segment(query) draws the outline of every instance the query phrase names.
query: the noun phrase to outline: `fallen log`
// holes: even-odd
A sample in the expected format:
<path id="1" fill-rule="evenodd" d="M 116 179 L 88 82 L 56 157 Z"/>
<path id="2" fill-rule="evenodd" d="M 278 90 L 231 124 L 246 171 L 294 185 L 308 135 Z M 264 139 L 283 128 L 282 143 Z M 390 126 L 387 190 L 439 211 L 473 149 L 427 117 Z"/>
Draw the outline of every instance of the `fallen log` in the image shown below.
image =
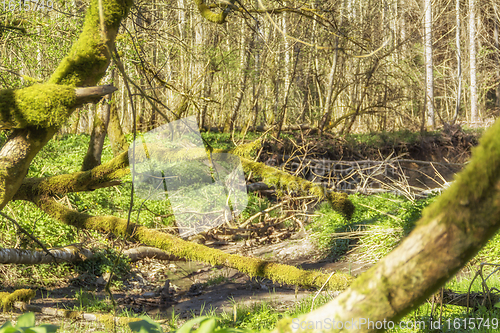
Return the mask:
<path id="1" fill-rule="evenodd" d="M 61 262 L 74 262 L 87 260 L 93 257 L 93 252 L 87 249 L 82 248 L 76 245 L 70 245 L 65 247 L 49 249 L 49 253 L 39 250 L 32 250 L 14 249 L 10 248 L 0 249 L 0 264 L 25 264 L 30 265 L 51 263 L 55 261 L 58 263 Z M 134 262 L 148 258 L 153 259 L 175 261 L 185 261 L 185 259 L 177 257 L 159 249 L 145 246 L 139 246 L 139 247 L 128 249 L 123 251 L 123 255 L 129 258 L 130 262 Z"/>
<path id="2" fill-rule="evenodd" d="M 351 282 L 354 277 L 339 272 L 329 278 L 329 274 L 325 274 L 318 271 L 308 271 L 292 266 L 270 262 L 256 258 L 252 258 L 228 253 L 202 245 L 183 240 L 178 237 L 139 225 L 114 216 L 93 216 L 73 210 L 57 202 L 52 197 L 36 197 L 32 200 L 37 206 L 49 215 L 65 224 L 73 226 L 77 228 L 112 233 L 118 236 L 128 237 L 137 242 L 163 250 L 172 255 L 209 264 L 214 266 L 219 265 L 235 269 L 250 276 L 258 276 L 270 279 L 274 282 L 301 286 L 307 288 L 311 287 L 320 288 L 326 283 L 325 288 L 331 290 L 344 290 Z"/>
<path id="3" fill-rule="evenodd" d="M 143 246 L 138 247 L 129 249 L 124 251 L 123 254 L 129 258 L 131 262 L 134 262 L 148 258 L 149 259 L 167 260 L 172 261 L 185 261 L 185 259 L 169 254 L 166 252 L 159 249 L 153 247 Z"/>
<path id="4" fill-rule="evenodd" d="M 93 256 L 93 254 L 90 250 L 81 248 L 75 245 L 72 245 L 60 248 L 49 249 L 47 254 L 45 251 L 29 250 L 6 248 L 0 250 L 0 264 L 26 264 L 28 265 L 41 264 L 53 263 L 55 259 L 58 262 L 73 262 L 85 260 Z"/>

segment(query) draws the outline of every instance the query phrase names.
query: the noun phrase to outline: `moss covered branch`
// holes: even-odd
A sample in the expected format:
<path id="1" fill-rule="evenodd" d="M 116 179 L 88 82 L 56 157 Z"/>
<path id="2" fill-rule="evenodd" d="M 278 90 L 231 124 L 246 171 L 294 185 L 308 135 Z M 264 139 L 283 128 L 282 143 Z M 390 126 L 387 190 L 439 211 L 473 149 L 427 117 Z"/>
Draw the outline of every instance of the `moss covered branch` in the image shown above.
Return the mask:
<path id="1" fill-rule="evenodd" d="M 349 199 L 347 194 L 329 191 L 324 186 L 309 181 L 299 177 L 294 176 L 290 174 L 259 162 L 254 162 L 241 157 L 243 169 L 247 172 L 252 172 L 254 176 L 260 177 L 265 184 L 274 186 L 279 189 L 285 189 L 289 191 L 293 191 L 303 195 L 312 195 L 322 199 L 327 199 L 333 209 L 344 214 L 349 218 L 351 217 L 354 211 L 355 207 Z"/>
<path id="2" fill-rule="evenodd" d="M 62 126 L 65 123 L 74 108 L 82 104 L 95 101 L 105 95 L 116 90 L 116 88 L 109 86 L 105 86 L 85 88 L 75 88 L 63 85 L 49 84 L 37 84 L 23 89 L 8 89 L 0 90 L 0 129 L 24 128 L 29 126 L 46 128 Z"/>
<path id="3" fill-rule="evenodd" d="M 129 167 L 128 152 L 124 152 L 119 155 L 108 162 L 87 171 L 73 173 L 43 178 L 31 178 L 25 179 L 16 194 L 14 195 L 13 200 L 21 200 L 32 201 L 35 196 L 48 196 L 57 195 L 62 196 L 68 193 L 94 190 L 100 188 L 119 184 L 119 180 L 130 172 Z"/>
<path id="4" fill-rule="evenodd" d="M 426 209 L 416 227 L 398 247 L 369 270 L 356 279 L 348 290 L 323 307 L 298 319 L 307 323 L 316 323 L 326 318 L 343 322 L 354 319 L 368 318 L 373 322 L 391 320 L 395 322 L 423 302 L 434 293 L 475 255 L 498 230 L 500 225 L 500 121 L 497 121 L 483 136 L 478 147 L 473 150 L 471 161 L 446 191 L 441 195 L 437 201 Z M 286 319 L 278 324 L 277 332 L 307 331 L 302 329 L 293 330 L 291 319 Z M 370 331 L 366 325 L 356 332 Z M 330 329 L 323 332 L 336 332 L 341 330 Z"/>
<path id="5" fill-rule="evenodd" d="M 210 8 L 205 2 L 204 0 L 194 0 L 195 3 L 202 17 L 213 23 L 222 24 L 226 22 L 226 18 L 230 11 L 235 1 L 236 0 L 229 0 L 230 4 L 226 5 L 222 12 L 218 13 L 214 13 Z"/>
<path id="6" fill-rule="evenodd" d="M 102 0 L 102 7 L 105 24 L 101 25 L 99 13 L 99 0 L 91 0 L 91 1 L 86 13 L 83 30 L 77 42 L 73 45 L 68 54 L 61 62 L 49 80 L 49 83 L 74 86 L 90 86 L 94 85 L 103 77 L 110 62 L 111 56 L 108 51 L 113 49 L 115 40 L 121 20 L 128 14 L 129 9 L 132 4 L 132 0 Z M 104 29 L 101 31 L 102 25 Z"/>
<path id="7" fill-rule="evenodd" d="M 50 79 L 48 84 L 76 87 L 95 86 L 105 72 L 110 61 L 109 47 L 114 48 L 114 41 L 121 21 L 127 14 L 132 1 L 126 0 L 102 0 L 104 23 L 100 24 L 98 5 L 99 0 L 92 0 L 88 8 L 82 33 L 79 38 L 73 45 L 68 56 L 64 58 Z M 36 155 L 58 130 L 58 122 L 54 122 L 54 126 L 43 128 L 29 126 L 21 129 L 16 129 L 12 132 L 7 141 L 0 151 L 0 210 L 4 207 L 17 191 L 27 173 L 30 163 Z M 70 107 L 66 111 L 68 117 L 74 109 Z M 41 110 L 37 110 L 36 114 L 41 114 Z M 67 101 L 61 104 L 66 105 Z M 43 109 L 43 105 L 38 106 Z M 103 31 L 99 30 L 104 27 Z"/>
<path id="8" fill-rule="evenodd" d="M 124 237 L 130 237 L 136 241 L 165 251 L 174 256 L 202 262 L 213 265 L 221 265 L 235 269 L 250 276 L 258 276 L 267 278 L 279 283 L 309 287 L 321 287 L 327 280 L 329 275 L 316 271 L 307 271 L 291 266 L 269 262 L 255 258 L 249 258 L 238 255 L 230 254 L 200 244 L 196 244 L 162 232 L 132 223 L 127 226 L 127 220 L 111 216 L 93 216 L 72 210 L 58 203 L 50 197 L 33 198 L 36 205 L 49 215 L 66 224 L 78 228 L 110 233 Z M 331 290 L 343 290 L 350 284 L 352 277 L 338 272 L 328 281 L 327 288 Z"/>

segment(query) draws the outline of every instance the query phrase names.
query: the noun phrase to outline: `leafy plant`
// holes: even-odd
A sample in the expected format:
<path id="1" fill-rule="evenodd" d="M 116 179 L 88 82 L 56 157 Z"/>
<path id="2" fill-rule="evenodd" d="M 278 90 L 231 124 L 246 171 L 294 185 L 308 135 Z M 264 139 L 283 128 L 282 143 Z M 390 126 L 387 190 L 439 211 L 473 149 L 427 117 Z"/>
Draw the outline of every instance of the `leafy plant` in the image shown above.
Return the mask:
<path id="1" fill-rule="evenodd" d="M 186 322 L 182 327 L 175 331 L 177 333 L 225 333 L 238 333 L 253 332 L 252 330 L 232 328 L 228 327 L 221 327 L 217 318 L 205 316 L 194 318 Z M 130 322 L 129 326 L 132 332 L 145 333 L 163 333 L 161 326 L 149 318 L 143 317 L 142 321 Z M 193 328 L 198 325 L 199 325 L 197 329 Z"/>
<path id="2" fill-rule="evenodd" d="M 97 252 L 91 259 L 75 264 L 82 273 L 88 272 L 96 276 L 100 276 L 106 273 L 113 271 L 114 277 L 112 284 L 117 287 L 120 287 L 121 281 L 125 279 L 131 272 L 130 261 L 127 257 L 120 255 L 115 249 L 108 249 Z"/>
<path id="3" fill-rule="evenodd" d="M 8 321 L 0 327 L 0 333 L 49 333 L 56 332 L 59 327 L 54 325 L 44 324 L 39 326 L 35 326 L 35 316 L 33 312 L 29 312 L 20 316 L 15 326 L 12 325 L 10 321 Z"/>
<path id="4" fill-rule="evenodd" d="M 142 320 L 129 323 L 129 326 L 132 331 L 132 332 L 145 333 L 163 333 L 163 331 L 160 325 L 149 318 L 147 317 L 142 317 Z"/>

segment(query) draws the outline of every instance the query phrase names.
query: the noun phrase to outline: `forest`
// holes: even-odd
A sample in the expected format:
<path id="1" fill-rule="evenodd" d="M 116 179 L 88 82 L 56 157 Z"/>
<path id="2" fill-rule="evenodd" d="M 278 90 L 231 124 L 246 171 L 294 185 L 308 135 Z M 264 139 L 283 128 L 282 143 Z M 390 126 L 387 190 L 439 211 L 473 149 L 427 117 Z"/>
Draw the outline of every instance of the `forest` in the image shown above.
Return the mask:
<path id="1" fill-rule="evenodd" d="M 253 1 L 171 0 L 0 0 L 0 305 L 0 332 L 438 332 L 497 332 L 500 303 L 498 268 L 500 213 L 500 125 L 496 120 L 500 107 L 500 3 L 494 0 L 412 1 L 403 0 Z"/>

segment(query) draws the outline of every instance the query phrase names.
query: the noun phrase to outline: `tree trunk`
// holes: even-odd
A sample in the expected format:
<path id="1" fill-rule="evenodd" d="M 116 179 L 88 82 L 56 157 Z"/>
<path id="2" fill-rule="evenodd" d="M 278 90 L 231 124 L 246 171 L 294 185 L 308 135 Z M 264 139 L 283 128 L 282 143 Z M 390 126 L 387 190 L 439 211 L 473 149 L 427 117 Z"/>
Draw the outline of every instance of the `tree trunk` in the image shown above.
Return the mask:
<path id="1" fill-rule="evenodd" d="M 434 90 L 433 66 L 433 62 L 432 35 L 432 0 L 424 0 L 424 31 L 425 47 L 426 81 L 426 97 L 427 119 L 427 127 L 433 130 L 435 129 Z"/>
<path id="2" fill-rule="evenodd" d="M 115 99 L 111 99 L 110 104 L 110 108 L 109 121 L 107 131 L 108 135 L 111 145 L 113 153 L 113 156 L 117 156 L 124 151 L 128 150 L 128 144 L 120 124 L 120 120 L 118 115 L 117 104 Z"/>
<path id="3" fill-rule="evenodd" d="M 68 246 L 61 248 L 49 249 L 50 255 L 43 251 L 35 251 L 15 249 L 0 249 L 0 264 L 25 264 L 29 265 L 53 263 L 55 259 L 58 262 L 74 262 L 88 259 L 94 255 L 90 250 L 85 249 L 81 249 L 75 246 Z"/>
<path id="4" fill-rule="evenodd" d="M 84 260 L 91 259 L 94 255 L 92 251 L 73 245 L 60 248 L 49 249 L 50 255 L 43 251 L 14 249 L 10 248 L 0 249 L 0 264 L 22 264 L 31 265 L 53 263 L 55 259 L 57 263 L 64 262 L 76 262 Z M 153 259 L 175 261 L 184 261 L 185 259 L 171 255 L 157 248 L 144 246 L 139 246 L 139 247 L 128 249 L 123 251 L 123 255 L 127 257 L 132 262 L 134 262 L 148 258 L 149 259 Z"/>
<path id="5" fill-rule="evenodd" d="M 461 57 L 460 34 L 460 24 L 461 26 L 460 17 L 460 0 L 456 0 L 456 4 L 455 8 L 456 12 L 456 38 L 457 70 L 457 78 L 458 84 L 456 98 L 456 106 L 454 115 L 451 124 L 453 125 L 457 119 L 460 107 L 461 101 L 462 80 L 461 76 L 462 72 L 461 63 Z"/>
<path id="6" fill-rule="evenodd" d="M 216 68 L 216 64 L 215 64 L 213 59 L 210 59 L 210 61 L 208 67 L 208 73 L 206 73 L 204 80 L 204 95 L 205 99 L 202 104 L 202 107 L 200 115 L 200 119 L 199 124 L 200 124 L 200 128 L 204 128 L 206 124 L 206 118 L 208 107 L 208 99 L 210 98 L 212 91 L 212 87 Z"/>
<path id="7" fill-rule="evenodd" d="M 299 60 L 300 50 L 300 46 L 296 45 L 295 59 L 293 69 L 291 76 L 291 77 L 288 78 L 288 85 L 284 87 L 286 88 L 285 92 L 284 99 L 282 107 L 282 110 L 279 115 L 278 126 L 276 137 L 278 139 L 279 139 L 283 126 L 286 120 L 287 114 L 288 102 L 290 94 L 291 88 L 292 83 L 295 77 L 297 66 Z"/>
<path id="8" fill-rule="evenodd" d="M 327 88 L 327 94 L 324 106 L 324 114 L 321 120 L 319 128 L 321 134 L 325 127 L 329 122 L 331 118 L 332 104 L 335 100 L 338 95 L 336 93 L 335 99 L 331 100 L 334 94 L 334 84 L 336 71 L 337 67 L 338 53 L 339 49 L 338 48 L 339 41 L 338 32 L 336 33 L 335 40 L 334 55 L 332 65 L 330 69 L 329 80 Z M 340 10 L 340 18 L 339 27 L 342 27 L 343 21 L 343 1 Z"/>
<path id="9" fill-rule="evenodd" d="M 90 170 L 95 167 L 101 164 L 101 156 L 107 129 L 110 117 L 110 113 L 112 96 L 111 94 L 106 97 L 104 102 L 100 104 L 98 109 L 94 118 L 94 125 L 91 136 L 90 141 L 86 155 L 84 158 L 81 170 L 84 171 Z"/>
<path id="10" fill-rule="evenodd" d="M 496 52 L 496 57 L 495 55 L 497 70 L 497 80 L 498 84 L 497 84 L 495 92 L 496 98 L 495 105 L 497 109 L 500 109 L 500 31 L 499 33 L 500 27 L 500 9 L 498 4 L 495 0 L 493 3 L 494 13 L 493 12 L 494 20 L 494 41 Z"/>
<path id="11" fill-rule="evenodd" d="M 469 42 L 470 64 L 470 88 L 471 110 L 471 123 L 475 124 L 479 121 L 478 108 L 477 78 L 476 67 L 476 0 L 469 0 Z"/>
<path id="12" fill-rule="evenodd" d="M 242 20 L 241 27 L 240 66 L 240 84 L 231 112 L 231 117 L 229 126 L 229 130 L 232 134 L 241 104 L 243 100 L 245 94 L 247 83 L 248 74 L 250 67 L 250 53 L 251 45 L 247 47 L 247 41 L 245 29 L 245 24 Z"/>

